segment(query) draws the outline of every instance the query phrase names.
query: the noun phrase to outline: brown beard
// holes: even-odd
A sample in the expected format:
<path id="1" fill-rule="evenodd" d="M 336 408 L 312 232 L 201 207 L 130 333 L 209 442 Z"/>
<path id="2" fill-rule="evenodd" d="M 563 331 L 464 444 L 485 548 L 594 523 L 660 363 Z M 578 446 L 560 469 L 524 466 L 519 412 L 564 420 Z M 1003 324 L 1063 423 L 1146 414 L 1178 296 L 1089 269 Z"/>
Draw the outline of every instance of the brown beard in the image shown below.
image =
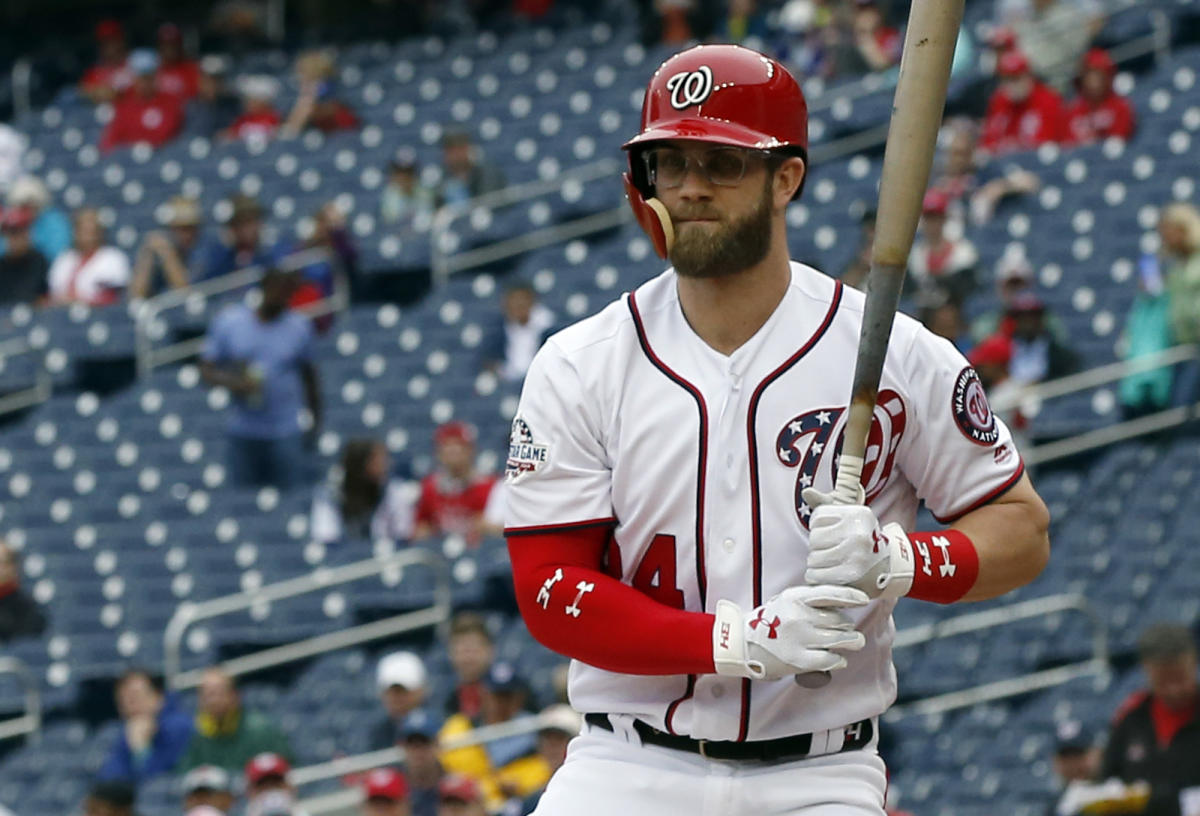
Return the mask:
<path id="1" fill-rule="evenodd" d="M 668 257 L 678 275 L 691 278 L 716 278 L 737 274 L 761 262 L 769 252 L 772 227 L 772 213 L 770 203 L 770 174 L 768 182 L 758 203 L 751 212 L 742 218 L 724 223 L 719 222 L 714 230 L 676 226 L 676 238 Z M 709 213 L 701 211 L 685 211 L 672 214 L 672 219 L 706 217 Z"/>

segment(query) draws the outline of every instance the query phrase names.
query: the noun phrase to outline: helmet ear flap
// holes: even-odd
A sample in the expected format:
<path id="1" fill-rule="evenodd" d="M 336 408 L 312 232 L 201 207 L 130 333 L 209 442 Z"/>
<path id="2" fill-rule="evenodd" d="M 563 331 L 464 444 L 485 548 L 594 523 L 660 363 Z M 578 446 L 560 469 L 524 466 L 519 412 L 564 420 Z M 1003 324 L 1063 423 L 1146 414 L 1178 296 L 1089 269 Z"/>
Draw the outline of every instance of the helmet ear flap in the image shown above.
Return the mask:
<path id="1" fill-rule="evenodd" d="M 646 198 L 635 182 L 631 173 L 624 173 L 623 178 L 625 191 L 631 207 L 639 224 L 651 239 L 654 248 L 659 257 L 666 259 L 674 242 L 674 232 L 673 225 L 665 205 L 655 197 Z"/>

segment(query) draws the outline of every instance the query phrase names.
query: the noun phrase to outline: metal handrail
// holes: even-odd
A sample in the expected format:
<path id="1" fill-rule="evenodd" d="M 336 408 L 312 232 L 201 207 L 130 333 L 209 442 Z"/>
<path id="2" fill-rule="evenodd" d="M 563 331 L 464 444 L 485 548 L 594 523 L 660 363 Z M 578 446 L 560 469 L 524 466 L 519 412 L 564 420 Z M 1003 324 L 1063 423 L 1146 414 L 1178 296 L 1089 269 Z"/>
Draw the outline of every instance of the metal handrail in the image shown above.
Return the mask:
<path id="1" fill-rule="evenodd" d="M 7 739 L 37 732 L 40 728 L 42 715 L 41 696 L 37 680 L 24 662 L 14 657 L 0 657 L 0 674 L 14 674 L 24 687 L 25 712 L 22 716 L 0 721 L 0 740 Z"/>
<path id="2" fill-rule="evenodd" d="M 1105 680 L 1110 673 L 1108 635 L 1103 619 L 1084 596 L 1076 593 L 1064 593 L 1021 602 L 908 628 L 897 633 L 893 643 L 893 649 L 909 647 L 939 639 L 986 629 L 1012 622 L 1062 612 L 1075 611 L 1083 613 L 1092 623 L 1092 656 L 1087 660 L 978 685 L 965 689 L 894 706 L 885 715 L 891 720 L 914 715 L 934 714 L 1018 695 L 1064 683 L 1082 676 L 1094 675 Z"/>
<path id="3" fill-rule="evenodd" d="M 36 345 L 25 338 L 18 337 L 0 341 L 0 361 L 26 354 L 40 355 L 33 386 L 0 397 L 0 415 L 20 410 L 46 401 L 51 395 L 53 382 L 45 363 L 45 351 L 40 345 Z"/>
<path id="4" fill-rule="evenodd" d="M 186 602 L 179 605 L 167 625 L 164 634 L 164 672 L 168 688 L 177 690 L 191 688 L 199 684 L 203 670 L 182 671 L 182 642 L 187 629 L 197 622 L 244 610 L 263 602 L 271 602 L 317 591 L 417 564 L 427 565 L 435 572 L 433 604 L 429 607 L 265 650 L 223 662 L 220 667 L 233 677 L 429 625 L 444 628 L 451 615 L 451 583 L 448 564 L 440 555 L 420 548 L 407 548 L 384 558 L 372 558 L 333 568 L 318 568 L 311 573 L 265 586 L 256 590 L 237 593 L 196 603 Z"/>

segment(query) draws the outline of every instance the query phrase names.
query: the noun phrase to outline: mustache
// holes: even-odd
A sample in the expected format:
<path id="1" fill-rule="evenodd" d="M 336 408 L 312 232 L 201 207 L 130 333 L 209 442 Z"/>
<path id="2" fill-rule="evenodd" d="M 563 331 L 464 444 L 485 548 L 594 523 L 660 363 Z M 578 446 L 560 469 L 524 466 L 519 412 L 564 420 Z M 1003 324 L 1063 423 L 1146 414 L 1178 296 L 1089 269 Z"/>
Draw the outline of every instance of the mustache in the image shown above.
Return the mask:
<path id="1" fill-rule="evenodd" d="M 678 221 L 682 220 L 701 219 L 721 220 L 720 213 L 711 209 L 699 208 L 689 208 L 687 209 L 680 209 L 670 213 L 673 220 Z"/>

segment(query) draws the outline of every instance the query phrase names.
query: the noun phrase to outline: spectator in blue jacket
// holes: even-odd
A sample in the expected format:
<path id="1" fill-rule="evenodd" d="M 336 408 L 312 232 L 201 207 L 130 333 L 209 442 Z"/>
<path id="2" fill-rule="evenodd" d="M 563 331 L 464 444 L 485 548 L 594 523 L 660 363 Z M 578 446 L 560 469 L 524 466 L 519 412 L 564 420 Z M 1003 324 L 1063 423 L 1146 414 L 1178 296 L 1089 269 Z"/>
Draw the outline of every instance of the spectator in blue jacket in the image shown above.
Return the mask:
<path id="1" fill-rule="evenodd" d="M 101 768 L 97 778 L 107 781 L 125 781 L 135 785 L 174 769 L 188 746 L 194 730 L 191 717 L 175 705 L 174 699 L 165 696 L 161 687 L 144 669 L 130 669 L 118 678 L 115 688 L 116 703 L 123 724 L 122 731 Z"/>
<path id="2" fill-rule="evenodd" d="M 518 281 L 509 285 L 504 294 L 501 313 L 497 315 L 485 334 L 481 349 L 483 367 L 509 382 L 521 382 L 534 356 L 555 327 L 555 314 L 538 302 L 535 290 L 526 282 Z"/>

